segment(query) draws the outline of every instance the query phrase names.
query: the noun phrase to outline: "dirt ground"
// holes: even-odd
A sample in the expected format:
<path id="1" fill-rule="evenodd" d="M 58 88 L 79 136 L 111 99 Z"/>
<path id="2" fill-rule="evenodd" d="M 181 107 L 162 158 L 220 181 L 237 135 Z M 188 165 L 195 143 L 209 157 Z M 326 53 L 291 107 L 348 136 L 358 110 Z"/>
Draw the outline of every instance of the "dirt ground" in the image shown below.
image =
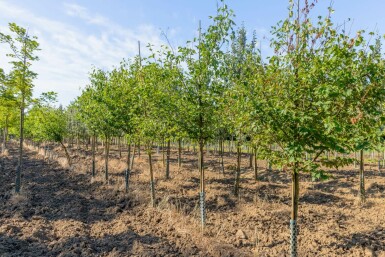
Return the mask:
<path id="1" fill-rule="evenodd" d="M 178 168 L 176 151 L 172 151 L 170 180 L 164 179 L 165 170 L 160 153 L 155 155 L 156 208 L 149 207 L 149 169 L 144 151 L 136 159 L 130 181 L 129 192 L 125 193 L 124 181 L 125 157 L 120 162 L 116 149 L 110 161 L 110 180 L 106 183 L 102 169 L 104 160 L 98 155 L 98 172 L 96 178 L 91 178 L 90 170 L 91 164 L 90 152 L 72 150 L 73 166 L 68 168 L 60 148 L 56 149 L 54 159 L 43 158 L 41 149 L 27 148 L 24 158 L 24 171 L 22 177 L 22 193 L 18 196 L 13 194 L 17 149 L 12 144 L 5 159 L 5 168 L 0 174 L 0 256 L 289 256 L 290 179 L 287 174 L 279 171 L 265 172 L 265 161 L 260 161 L 259 181 L 255 182 L 248 158 L 243 157 L 240 197 L 232 196 L 233 174 L 236 161 L 235 156 L 225 155 L 225 174 L 221 174 L 218 155 L 206 154 L 207 200 L 207 225 L 203 233 L 200 228 L 198 203 L 199 175 L 197 171 L 196 155 L 187 151 L 183 153 L 182 167 Z M 385 257 L 385 171 L 366 171 L 367 204 L 361 206 L 357 200 L 359 183 L 357 170 L 352 167 L 332 172 L 335 177 L 323 182 L 311 182 L 307 175 L 302 175 L 299 216 L 299 256 L 370 256 Z"/>

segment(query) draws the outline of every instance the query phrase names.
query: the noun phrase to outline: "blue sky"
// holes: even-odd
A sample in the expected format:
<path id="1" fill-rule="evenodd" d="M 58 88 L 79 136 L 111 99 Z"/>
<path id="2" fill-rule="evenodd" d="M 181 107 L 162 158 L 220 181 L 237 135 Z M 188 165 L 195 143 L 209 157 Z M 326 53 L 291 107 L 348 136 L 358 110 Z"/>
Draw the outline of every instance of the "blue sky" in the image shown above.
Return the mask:
<path id="1" fill-rule="evenodd" d="M 35 96 L 46 91 L 54 91 L 59 93 L 59 102 L 66 105 L 80 93 L 80 89 L 86 85 L 88 80 L 88 73 L 93 65 L 106 69 L 118 64 L 123 58 L 132 57 L 137 53 L 137 40 L 141 41 L 143 45 L 151 43 L 157 46 L 164 44 L 165 40 L 160 31 L 165 31 L 174 47 L 182 44 L 196 35 L 199 19 L 204 29 L 209 23 L 208 15 L 215 15 L 217 1 L 213 0 L 108 0 L 84 0 L 80 1 L 46 0 L 0 0 L 0 31 L 7 32 L 7 22 L 15 22 L 19 25 L 29 28 L 30 34 L 38 36 L 41 49 L 38 54 L 41 60 L 35 63 L 32 69 L 39 74 L 35 82 Z M 236 14 L 235 22 L 239 25 L 243 22 L 250 33 L 255 29 L 264 55 L 270 55 L 269 42 L 269 32 L 271 27 L 286 17 L 288 0 L 229 0 L 225 1 Z M 351 25 L 353 36 L 358 29 L 375 30 L 382 34 L 385 34 L 385 0 L 335 0 L 333 4 L 335 11 L 333 19 L 335 23 L 341 23 L 349 18 L 353 21 Z M 313 16 L 325 15 L 330 1 L 320 0 L 313 12 Z M 9 69 L 8 60 L 5 56 L 7 50 L 6 46 L 0 45 L 0 66 Z"/>

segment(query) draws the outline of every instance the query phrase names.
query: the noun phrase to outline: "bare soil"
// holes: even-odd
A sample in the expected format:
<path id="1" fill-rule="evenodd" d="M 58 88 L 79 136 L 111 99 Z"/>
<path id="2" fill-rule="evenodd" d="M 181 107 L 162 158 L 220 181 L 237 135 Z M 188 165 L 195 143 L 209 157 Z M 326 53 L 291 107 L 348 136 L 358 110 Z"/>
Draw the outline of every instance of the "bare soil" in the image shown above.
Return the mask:
<path id="1" fill-rule="evenodd" d="M 181 169 L 177 164 L 177 151 L 172 151 L 170 180 L 166 180 L 161 153 L 155 154 L 156 208 L 149 207 L 149 172 L 146 155 L 142 149 L 140 158 L 136 157 L 132 174 L 130 178 L 129 192 L 125 194 L 124 177 L 126 151 L 120 161 L 115 147 L 110 160 L 110 178 L 108 182 L 104 181 L 102 151 L 98 155 L 98 172 L 96 178 L 91 178 L 90 170 L 91 164 L 90 151 L 70 150 L 73 160 L 72 168 L 68 168 L 61 150 L 57 148 L 52 160 L 42 157 L 42 151 L 28 147 L 24 157 L 24 171 L 22 177 L 22 193 L 18 195 L 13 194 L 17 151 L 12 144 L 5 159 L 5 168 L 0 174 L 0 256 L 288 256 L 291 182 L 288 174 L 279 171 L 265 172 L 265 161 L 259 160 L 259 181 L 255 182 L 247 155 L 243 156 L 240 197 L 234 197 L 232 191 L 236 159 L 234 155 L 225 155 L 225 174 L 221 173 L 218 154 L 206 153 L 207 225 L 203 232 L 200 228 L 198 199 L 199 177 L 195 153 L 184 151 Z M 379 172 L 367 166 L 366 177 L 367 203 L 363 205 L 359 204 L 357 196 L 359 186 L 358 171 L 352 167 L 332 172 L 334 177 L 324 182 L 311 182 L 308 175 L 302 173 L 299 216 L 299 256 L 370 256 L 385 257 L 385 171 Z"/>

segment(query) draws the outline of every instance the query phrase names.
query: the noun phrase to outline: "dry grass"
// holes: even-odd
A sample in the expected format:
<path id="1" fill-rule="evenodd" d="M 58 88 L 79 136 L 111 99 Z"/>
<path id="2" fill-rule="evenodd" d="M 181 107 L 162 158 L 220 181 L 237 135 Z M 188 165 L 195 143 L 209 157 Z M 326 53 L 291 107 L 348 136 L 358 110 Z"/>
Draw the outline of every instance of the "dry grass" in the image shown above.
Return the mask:
<path id="1" fill-rule="evenodd" d="M 64 169 L 69 169 L 70 167 L 69 163 L 68 162 L 67 158 L 63 157 L 58 157 L 57 160 L 58 164 Z"/>
<path id="2" fill-rule="evenodd" d="M 28 196 L 29 195 L 28 192 L 23 189 L 23 187 L 22 186 L 19 193 L 14 193 L 16 192 L 12 191 L 11 196 L 9 200 L 9 201 L 11 204 L 16 206 L 25 204 L 28 200 L 29 199 Z"/>
<path id="3" fill-rule="evenodd" d="M 1 152 L 0 155 L 0 156 L 4 156 L 5 157 L 9 156 L 9 152 L 8 149 L 3 149 L 5 150 Z"/>

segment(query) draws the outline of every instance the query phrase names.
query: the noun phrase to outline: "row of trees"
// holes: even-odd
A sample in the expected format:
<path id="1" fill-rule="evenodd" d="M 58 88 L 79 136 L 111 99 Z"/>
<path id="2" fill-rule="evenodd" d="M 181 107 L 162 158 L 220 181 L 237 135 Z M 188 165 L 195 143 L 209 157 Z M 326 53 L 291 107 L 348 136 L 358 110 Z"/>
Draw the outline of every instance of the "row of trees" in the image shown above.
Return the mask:
<path id="1" fill-rule="evenodd" d="M 359 32 L 352 36 L 331 22 L 331 9 L 325 18 L 319 17 L 313 23 L 309 16 L 313 4 L 290 1 L 289 16 L 272 29 L 271 47 L 274 51 L 273 56 L 263 57 L 257 47 L 257 41 L 255 35 L 248 41 L 246 28 L 242 27 L 235 29 L 233 12 L 225 4 L 218 8 L 217 15 L 211 18 L 212 23 L 205 31 L 199 25 L 199 35 L 182 47 L 162 46 L 159 51 L 148 45 L 152 54 L 144 58 L 140 53 L 140 43 L 138 56 L 129 60 L 124 60 L 110 71 L 94 68 L 90 73 L 90 81 L 76 100 L 65 110 L 52 106 L 53 94 L 46 94 L 29 109 L 26 124 L 29 137 L 42 141 L 55 141 L 61 143 L 70 162 L 64 142 L 64 137 L 82 134 L 91 138 L 93 162 L 91 175 L 95 175 L 95 144 L 97 136 L 103 138 L 105 149 L 105 177 L 108 182 L 108 161 L 111 138 L 126 138 L 128 143 L 127 163 L 130 171 L 134 162 L 135 150 L 141 144 L 146 150 L 150 168 L 151 202 L 155 206 L 155 191 L 152 158 L 154 142 L 167 142 L 167 161 L 170 155 L 170 142 L 186 139 L 197 143 L 200 183 L 199 191 L 202 228 L 205 224 L 205 190 L 204 147 L 207 142 L 218 141 L 223 156 L 223 141 L 231 135 L 237 142 L 237 166 L 234 185 L 234 194 L 238 195 L 239 187 L 241 147 L 247 144 L 253 150 L 255 158 L 268 159 L 270 164 L 278 165 L 292 176 L 291 255 L 296 256 L 297 225 L 300 175 L 307 171 L 316 179 L 325 178 L 324 167 L 337 167 L 353 162 L 353 158 L 338 158 L 331 160 L 325 157 L 325 153 L 331 151 L 347 154 L 361 151 L 361 199 L 364 201 L 363 150 L 380 146 L 384 116 L 383 102 L 385 98 L 384 78 L 385 74 L 384 58 L 381 52 L 381 38 L 372 33 Z M 14 69 L 8 76 L 1 70 L 1 126 L 3 130 L 5 145 L 8 128 L 18 123 L 15 118 L 20 119 L 20 158 L 17 175 L 16 192 L 20 190 L 20 175 L 22 164 L 22 152 L 24 109 L 31 98 L 31 80 L 37 75 L 29 71 L 29 60 L 36 60 L 32 53 L 39 47 L 35 40 L 26 39 L 26 30 L 11 25 L 17 35 L 15 40 L 23 44 L 26 50 L 18 50 L 11 37 L 1 34 L 2 42 L 7 42 L 14 53 Z M 170 179 L 168 160 L 166 164 L 165 178 Z"/>

